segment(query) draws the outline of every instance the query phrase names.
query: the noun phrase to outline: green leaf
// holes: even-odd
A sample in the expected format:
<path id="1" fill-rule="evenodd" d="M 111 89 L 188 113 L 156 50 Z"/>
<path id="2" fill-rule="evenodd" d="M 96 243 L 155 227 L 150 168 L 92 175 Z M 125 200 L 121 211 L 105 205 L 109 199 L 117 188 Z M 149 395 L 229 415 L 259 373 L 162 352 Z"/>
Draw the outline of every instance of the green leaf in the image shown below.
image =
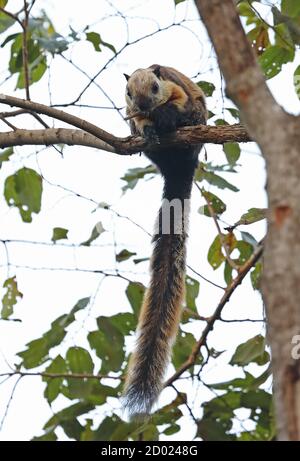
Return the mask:
<path id="1" fill-rule="evenodd" d="M 24 167 L 16 172 L 15 174 L 6 178 L 5 185 L 4 194 L 7 204 L 11 207 L 13 206 L 18 208 L 20 212 L 23 222 L 32 222 L 32 213 L 39 213 L 41 208 L 42 186 L 42 177 L 32 169 Z"/>
<path id="2" fill-rule="evenodd" d="M 57 437 L 55 433 L 51 428 L 50 430 L 46 431 L 45 432 L 42 436 L 34 437 L 33 436 L 32 441 L 56 441 L 57 439 Z"/>
<path id="3" fill-rule="evenodd" d="M 81 347 L 70 347 L 66 354 L 66 362 L 69 369 L 71 373 L 88 374 L 93 374 L 94 365 L 90 355 L 88 351 Z"/>
<path id="4" fill-rule="evenodd" d="M 272 395 L 261 389 L 256 389 L 258 390 L 253 390 L 241 395 L 241 406 L 246 408 L 255 409 L 259 408 L 265 410 L 270 410 L 270 408 L 272 401 Z"/>
<path id="5" fill-rule="evenodd" d="M 195 177 L 196 181 L 200 182 L 204 180 L 208 182 L 208 183 L 221 189 L 228 189 L 234 192 L 238 192 L 239 190 L 238 188 L 231 184 L 223 178 L 221 176 L 217 175 L 213 172 L 207 171 L 200 166 L 196 171 Z"/>
<path id="6" fill-rule="evenodd" d="M 293 79 L 294 83 L 294 87 L 297 95 L 300 100 L 300 64 L 296 69 L 294 73 L 294 77 Z"/>
<path id="7" fill-rule="evenodd" d="M 15 40 L 15 38 L 19 35 L 21 34 L 16 33 L 14 34 L 12 34 L 6 37 L 4 41 L 2 42 L 0 46 L 1 46 L 2 49 L 7 43 L 9 43 L 11 41 Z"/>
<path id="8" fill-rule="evenodd" d="M 244 241 L 240 240 L 236 242 L 235 248 L 239 251 L 240 255 L 239 256 L 235 261 L 238 265 L 244 265 L 248 260 L 252 254 L 254 249 L 252 245 Z"/>
<path id="9" fill-rule="evenodd" d="M 294 51 L 274 45 L 267 48 L 259 58 L 259 62 L 264 73 L 267 79 L 272 78 L 278 74 L 282 70 L 282 65 L 294 59 Z"/>
<path id="10" fill-rule="evenodd" d="M 142 302 L 144 296 L 145 290 L 145 286 L 139 282 L 130 282 L 127 287 L 126 292 L 127 297 L 130 304 L 135 315 L 138 316 Z"/>
<path id="11" fill-rule="evenodd" d="M 239 345 L 231 359 L 230 364 L 233 365 L 245 366 L 252 362 L 262 365 L 269 361 L 269 354 L 265 350 L 265 339 L 262 335 L 257 335 L 244 343 Z"/>
<path id="12" fill-rule="evenodd" d="M 67 239 L 68 231 L 69 233 L 68 229 L 58 227 L 54 227 L 56 228 L 53 228 L 53 232 L 52 239 L 51 239 L 54 243 L 59 240 L 63 239 Z"/>
<path id="13" fill-rule="evenodd" d="M 300 15 L 300 4 L 298 0 L 282 0 L 281 5 L 281 7 L 282 13 L 295 18 Z"/>
<path id="14" fill-rule="evenodd" d="M 101 222 L 98 222 L 94 227 L 92 231 L 91 235 L 88 240 L 85 241 L 80 244 L 80 245 L 85 246 L 90 246 L 90 244 L 100 236 L 105 230 Z"/>
<path id="15" fill-rule="evenodd" d="M 186 0 L 174 0 L 175 6 L 185 1 Z"/>
<path id="16" fill-rule="evenodd" d="M 229 125 L 229 124 L 226 120 L 222 119 L 216 119 L 214 123 L 215 123 L 216 127 L 217 126 Z"/>
<path id="17" fill-rule="evenodd" d="M 124 422 L 120 423 L 114 430 L 110 438 L 111 441 L 125 441 L 131 439 L 135 439 L 142 431 L 141 423 L 138 421 L 132 421 L 128 423 Z"/>
<path id="18" fill-rule="evenodd" d="M 47 384 L 44 392 L 44 396 L 47 400 L 50 405 L 58 396 L 61 392 L 64 379 L 60 377 L 58 378 L 51 378 L 43 377 L 43 382 L 44 380 Z M 45 373 L 56 374 L 63 374 L 67 372 L 67 369 L 65 361 L 59 354 L 45 370 Z"/>
<path id="19" fill-rule="evenodd" d="M 209 249 L 207 258 L 209 263 L 215 271 L 225 260 L 225 256 L 223 255 L 221 242 L 220 237 L 218 234 L 212 243 Z"/>
<path id="20" fill-rule="evenodd" d="M 135 331 L 137 323 L 135 315 L 131 313 L 120 313 L 113 316 L 109 317 L 111 323 L 125 336 L 130 334 L 130 333 Z"/>
<path id="21" fill-rule="evenodd" d="M 92 404 L 83 402 L 78 402 L 60 411 L 51 417 L 45 425 L 43 429 L 51 428 L 55 427 L 64 423 L 65 422 L 71 421 L 83 414 L 85 414 L 94 409 L 94 407 Z"/>
<path id="22" fill-rule="evenodd" d="M 16 281 L 16 276 L 12 276 L 14 277 L 9 278 L 4 282 L 3 287 L 6 288 L 6 292 L 4 296 L 3 295 L 2 303 L 1 318 L 4 319 L 8 319 L 13 313 L 14 304 L 15 306 L 17 303 L 17 297 L 22 298 L 23 294 L 18 290 L 17 279 Z"/>
<path id="23" fill-rule="evenodd" d="M 181 392 L 177 394 L 175 399 L 155 412 L 152 416 L 152 421 L 157 425 L 170 424 L 170 421 L 174 422 L 179 419 L 183 416 L 182 411 L 178 407 L 183 404 L 187 403 L 187 397 L 186 393 Z"/>
<path id="24" fill-rule="evenodd" d="M 20 33 L 15 36 L 15 37 L 11 46 L 11 52 L 9 64 L 9 70 L 12 74 L 23 70 L 23 66 L 22 47 L 22 40 L 23 38 L 21 33 Z"/>
<path id="25" fill-rule="evenodd" d="M 215 86 L 213 83 L 205 81 L 200 81 L 196 84 L 201 88 L 204 93 L 206 97 L 208 97 L 212 96 L 212 95 L 215 90 Z"/>
<path id="26" fill-rule="evenodd" d="M 254 290 L 259 290 L 262 271 L 262 264 L 259 260 L 259 262 L 257 262 L 254 268 L 251 272 L 250 275 L 252 286 Z"/>
<path id="27" fill-rule="evenodd" d="M 88 297 L 80 299 L 72 309 L 69 315 L 72 316 L 77 312 L 80 310 L 84 309 L 88 305 L 90 301 L 90 297 Z"/>
<path id="28" fill-rule="evenodd" d="M 231 283 L 233 278 L 232 274 L 233 270 L 232 265 L 231 267 L 227 260 L 226 259 L 224 267 L 224 279 L 227 285 L 227 287 Z"/>
<path id="29" fill-rule="evenodd" d="M 82 432 L 84 431 L 84 427 L 81 425 L 77 419 L 72 419 L 74 420 L 69 419 L 71 420 L 63 421 L 60 424 L 60 425 L 69 439 L 75 439 L 76 441 L 80 441 Z"/>
<path id="30" fill-rule="evenodd" d="M 196 302 L 195 302 L 199 294 L 199 291 L 200 285 L 198 281 L 189 276 L 186 276 L 185 282 L 186 290 L 186 304 L 188 308 L 196 312 Z"/>
<path id="31" fill-rule="evenodd" d="M 165 435 L 169 436 L 174 434 L 180 431 L 181 429 L 181 427 L 177 424 L 172 424 L 168 426 L 163 432 Z"/>
<path id="32" fill-rule="evenodd" d="M 196 342 L 194 335 L 190 333 L 184 332 L 180 329 L 177 335 L 175 344 L 173 348 L 172 362 L 175 368 L 176 369 L 186 361 L 190 355 Z M 195 364 L 201 363 L 203 356 L 199 353 L 196 360 Z"/>
<path id="33" fill-rule="evenodd" d="M 250 244 L 253 248 L 257 246 L 258 242 L 257 241 L 253 236 L 253 235 L 247 232 L 243 231 L 241 232 L 242 240 Z"/>
<path id="34" fill-rule="evenodd" d="M 114 414 L 113 416 L 108 417 L 108 416 L 104 418 L 104 419 L 99 426 L 94 432 L 93 430 L 93 440 L 95 440 L 98 442 L 103 441 L 107 441 L 111 440 L 111 437 L 114 432 L 118 427 L 120 424 L 124 424 L 124 423 L 118 416 Z"/>
<path id="35" fill-rule="evenodd" d="M 228 434 L 228 428 L 226 423 L 222 421 L 219 421 L 207 418 L 203 419 L 198 422 L 197 437 L 201 437 L 205 441 L 231 441 L 235 439 L 235 436 Z"/>
<path id="36" fill-rule="evenodd" d="M 48 358 L 48 354 L 50 347 L 47 343 L 47 340 L 43 337 L 33 340 L 26 344 L 27 349 L 23 351 L 18 353 L 17 355 L 22 358 L 22 365 L 27 369 L 34 368 L 40 365 L 45 362 Z M 58 344 L 65 336 L 64 332 L 60 331 L 60 335 L 61 335 L 58 339 Z"/>
<path id="37" fill-rule="evenodd" d="M 235 223 L 235 226 L 242 225 L 248 225 L 259 221 L 266 218 L 267 210 L 268 209 L 262 208 L 249 208 L 247 212 L 243 214 L 239 220 Z"/>
<path id="38" fill-rule="evenodd" d="M 233 117 L 238 120 L 240 120 L 240 113 L 238 109 L 234 108 L 226 108 L 227 112 L 228 110 L 232 116 Z"/>
<path id="39" fill-rule="evenodd" d="M 7 30 L 10 27 L 14 24 L 15 24 L 16 21 L 11 17 L 2 12 L 0 12 L 0 34 Z"/>
<path id="40" fill-rule="evenodd" d="M 202 189 L 202 194 L 210 204 L 211 208 L 212 207 L 213 211 L 217 216 L 220 215 L 226 210 L 226 206 L 224 202 L 216 195 L 211 192 L 206 191 Z M 211 214 L 208 205 L 205 205 L 200 207 L 198 211 L 200 214 L 204 214 L 206 216 L 211 217 Z"/>
<path id="41" fill-rule="evenodd" d="M 76 374 L 92 374 L 94 369 L 94 365 L 90 355 L 88 351 L 81 347 L 70 347 L 66 354 L 66 364 L 69 372 Z M 92 389 L 94 384 L 92 379 L 86 378 L 79 379 L 71 378 L 67 380 L 67 388 L 64 392 L 64 395 L 71 399 L 80 398 L 87 398 L 90 393 Z"/>
<path id="42" fill-rule="evenodd" d="M 44 37 L 37 37 L 37 40 L 40 46 L 40 47 L 49 52 L 54 56 L 56 54 L 60 54 L 68 49 L 69 45 L 68 41 L 63 37 L 59 34 L 55 32 L 55 33 L 50 36 Z"/>
<path id="43" fill-rule="evenodd" d="M 240 16 L 244 16 L 250 18 L 255 18 L 255 13 L 247 1 L 241 1 L 243 2 L 239 2 L 237 9 Z"/>
<path id="44" fill-rule="evenodd" d="M 62 315 L 52 322 L 51 327 L 41 338 L 32 341 L 26 344 L 27 349 L 17 354 L 19 356 L 23 359 L 22 365 L 26 368 L 33 368 L 40 365 L 49 359 L 49 353 L 50 349 L 60 344 L 66 335 L 66 331 L 65 328 L 71 324 L 75 319 L 75 313 L 80 310 L 86 307 L 90 299 L 91 298 L 83 298 L 73 307 L 69 314 Z"/>
<path id="45" fill-rule="evenodd" d="M 116 255 L 116 258 L 117 262 L 121 262 L 125 261 L 129 259 L 133 256 L 137 254 L 136 252 L 131 252 L 126 249 L 124 249 Z"/>
<path id="46" fill-rule="evenodd" d="M 143 168 L 135 168 L 129 169 L 126 173 L 121 179 L 127 183 L 122 187 L 122 191 L 125 192 L 129 189 L 133 189 L 136 185 L 141 178 L 142 180 L 145 176 L 149 175 L 153 176 L 153 174 L 157 173 L 157 168 L 153 165 L 148 165 L 147 167 Z"/>
<path id="47" fill-rule="evenodd" d="M 147 257 L 143 258 L 137 258 L 133 259 L 134 264 L 138 264 L 146 261 L 149 261 L 149 258 Z"/>
<path id="48" fill-rule="evenodd" d="M 14 151 L 13 152 L 13 147 L 10 147 L 0 152 L 0 168 L 2 167 L 2 163 L 9 160 L 10 156 L 13 155 Z"/>
<path id="49" fill-rule="evenodd" d="M 93 45 L 95 50 L 99 52 L 102 52 L 101 45 L 108 48 L 115 54 L 116 54 L 116 50 L 114 46 L 113 45 L 102 40 L 101 35 L 95 32 L 87 32 L 86 35 L 87 41 L 91 42 Z"/>
<path id="50" fill-rule="evenodd" d="M 121 394 L 120 389 L 120 387 L 117 387 L 113 388 L 109 386 L 105 386 L 101 384 L 95 379 L 88 380 L 92 383 L 92 387 L 88 388 L 88 392 L 86 396 L 85 395 L 85 400 L 96 405 L 100 405 L 104 404 L 107 400 L 107 397 L 114 397 L 119 398 Z"/>
<path id="51" fill-rule="evenodd" d="M 211 384 L 209 386 L 217 390 L 224 390 L 228 391 L 228 390 L 232 391 L 234 390 L 238 391 L 247 390 L 251 389 L 256 378 L 248 372 L 245 372 L 245 377 L 237 378 L 224 382 Z"/>
<path id="52" fill-rule="evenodd" d="M 287 23 L 282 23 L 275 25 L 274 29 L 275 33 L 275 45 L 285 49 L 289 52 L 295 51 L 294 50 L 294 43 L 293 39 L 297 38 L 293 36 L 293 32 L 289 29 L 289 22 L 293 23 L 293 20 L 292 20 L 288 18 L 286 22 Z M 295 40 L 296 44 L 297 40 Z"/>
<path id="53" fill-rule="evenodd" d="M 228 163 L 232 165 L 235 165 L 239 158 L 241 152 L 239 144 L 234 142 L 228 142 L 223 145 L 223 149 L 227 159 Z"/>
<path id="54" fill-rule="evenodd" d="M 101 373 L 107 373 L 110 371 L 118 372 L 124 360 L 124 336 L 120 331 L 113 323 L 110 318 L 101 316 L 97 320 L 97 322 L 99 329 L 88 334 L 88 340 L 91 348 L 94 349 L 98 357 L 102 360 L 101 369 Z"/>

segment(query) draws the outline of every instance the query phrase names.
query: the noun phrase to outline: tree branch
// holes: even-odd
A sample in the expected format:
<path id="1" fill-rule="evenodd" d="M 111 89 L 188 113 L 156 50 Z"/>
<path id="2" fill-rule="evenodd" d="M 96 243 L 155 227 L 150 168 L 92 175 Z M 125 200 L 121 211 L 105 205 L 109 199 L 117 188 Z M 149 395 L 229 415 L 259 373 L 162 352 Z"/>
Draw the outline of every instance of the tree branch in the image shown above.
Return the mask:
<path id="1" fill-rule="evenodd" d="M 98 379 L 96 380 L 105 379 L 111 379 L 120 380 L 125 379 L 121 376 L 117 376 L 101 375 L 102 374 L 97 375 L 86 373 L 59 373 L 37 372 L 25 372 L 17 370 L 13 370 L 12 372 L 0 373 L 0 377 L 7 377 L 18 376 L 22 377 L 31 376 L 35 376 L 52 379 L 62 378 L 71 379 Z"/>
<path id="2" fill-rule="evenodd" d="M 0 148 L 24 145 L 47 145 L 45 146 L 56 144 L 79 145 L 96 148 L 110 152 L 115 152 L 114 148 L 100 139 L 84 131 L 75 129 L 53 128 L 47 128 L 49 129 L 35 130 L 27 130 L 17 129 L 11 132 L 0 132 Z"/>
<path id="3" fill-rule="evenodd" d="M 30 92 L 29 88 L 30 84 L 29 67 L 28 60 L 28 39 L 27 35 L 29 16 L 27 0 L 24 0 L 24 19 L 22 23 L 23 27 L 22 40 L 22 52 L 23 66 L 25 90 L 26 94 L 26 99 L 30 101 Z"/>
<path id="4" fill-rule="evenodd" d="M 245 264 L 240 269 L 240 271 L 236 277 L 226 289 L 215 311 L 211 317 L 206 320 L 207 324 L 203 331 L 201 336 L 195 345 L 189 357 L 173 375 L 165 382 L 164 387 L 170 386 L 173 382 L 179 378 L 184 372 L 194 365 L 197 359 L 200 350 L 203 345 L 205 345 L 208 335 L 213 329 L 215 322 L 220 319 L 221 314 L 224 307 L 237 287 L 243 280 L 250 270 L 254 266 L 261 256 L 263 252 L 263 245 L 261 242 L 257 247 L 251 256 Z"/>
<path id="5" fill-rule="evenodd" d="M 0 94 L 0 103 L 20 108 L 23 112 L 15 111 L 11 112 L 14 116 L 27 111 L 34 113 L 43 114 L 74 126 L 86 132 L 85 137 L 83 135 L 79 143 L 80 136 L 78 130 L 71 130 L 68 134 L 66 129 L 46 129 L 43 136 L 42 130 L 17 130 L 13 133 L 0 133 L 0 148 L 17 145 L 28 144 L 55 144 L 65 142 L 71 145 L 75 144 L 84 145 L 95 147 L 115 153 L 129 155 L 140 152 L 146 148 L 147 144 L 143 138 L 130 136 L 123 138 L 117 137 L 89 122 L 66 112 L 34 102 L 2 94 Z M 176 133 L 163 137 L 157 145 L 152 145 L 152 148 L 160 149 L 168 146 L 204 143 L 209 143 L 222 144 L 226 142 L 249 142 L 251 140 L 245 128 L 239 124 L 234 125 L 214 126 L 201 125 L 179 128 Z M 10 112 L 3 112 L 2 114 L 5 118 L 10 116 Z M 99 144 L 99 140 L 103 141 L 107 144 Z M 66 137 L 67 141 L 62 141 L 62 137 Z M 87 137 L 88 133 L 94 137 Z M 72 139 L 72 132 L 74 135 Z"/>

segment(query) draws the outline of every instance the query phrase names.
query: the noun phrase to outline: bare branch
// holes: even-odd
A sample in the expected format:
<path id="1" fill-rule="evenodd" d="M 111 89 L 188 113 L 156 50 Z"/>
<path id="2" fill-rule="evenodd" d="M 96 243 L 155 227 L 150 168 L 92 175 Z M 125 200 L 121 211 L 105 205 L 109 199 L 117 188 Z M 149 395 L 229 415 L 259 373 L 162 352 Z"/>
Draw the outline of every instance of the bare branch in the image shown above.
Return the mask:
<path id="1" fill-rule="evenodd" d="M 20 24 L 23 29 L 23 25 L 22 22 L 17 15 L 10 12 L 6 10 L 2 7 L 0 7 L 0 12 L 1 12 L 13 19 Z"/>
<path id="2" fill-rule="evenodd" d="M 89 122 L 66 112 L 38 103 L 2 94 L 0 94 L 0 103 L 18 107 L 27 111 L 39 113 L 55 118 L 85 131 L 95 136 L 113 147 L 121 154 L 132 154 L 144 150 L 147 145 L 144 139 L 131 136 L 124 138 L 117 137 Z M 177 130 L 176 134 L 171 134 L 163 138 L 157 145 L 157 149 L 163 147 L 182 144 L 197 144 L 200 142 L 222 144 L 225 142 L 249 142 L 251 140 L 245 128 L 241 125 L 235 125 L 213 126 L 200 125 L 191 127 L 184 127 Z M 6 143 L 0 142 L 0 147 L 6 147 Z M 54 139 L 52 144 L 56 143 Z"/>
<path id="3" fill-rule="evenodd" d="M 93 124 L 80 118 L 57 109 L 49 107 L 45 105 L 38 103 L 2 94 L 0 94 L 0 103 L 6 104 L 11 106 L 15 106 L 20 108 L 28 110 L 33 111 L 39 114 L 44 114 L 74 126 L 87 132 L 101 139 L 111 145 L 117 149 L 121 147 L 122 143 L 122 138 L 118 138 L 105 131 Z"/>
<path id="4" fill-rule="evenodd" d="M 22 145 L 49 145 L 56 144 L 79 145 L 96 148 L 110 152 L 115 152 L 114 148 L 100 139 L 82 130 L 58 128 L 49 128 L 41 130 L 26 130 L 18 129 L 12 132 L 8 132 L 0 133 L 0 148 Z"/>
<path id="5" fill-rule="evenodd" d="M 97 374 L 97 375 L 86 373 L 59 373 L 37 372 L 26 372 L 15 370 L 11 372 L 1 373 L 0 377 L 8 376 L 7 377 L 17 376 L 22 377 L 31 376 L 35 376 L 52 379 L 62 378 L 71 379 L 98 379 L 96 380 L 105 379 L 110 379 L 121 380 L 124 378 L 121 376 L 114 376 Z"/>
<path id="6" fill-rule="evenodd" d="M 254 266 L 261 256 L 263 252 L 263 245 L 259 244 L 251 256 L 241 269 L 239 273 L 236 277 L 226 289 L 215 311 L 211 317 L 207 319 L 207 324 L 203 331 L 201 336 L 195 345 L 189 357 L 173 375 L 165 382 L 164 387 L 170 386 L 173 382 L 177 380 L 184 372 L 194 365 L 198 356 L 200 350 L 202 346 L 206 345 L 207 336 L 213 329 L 215 322 L 220 319 L 221 314 L 224 307 L 229 300 L 234 291 L 243 280 L 248 273 L 250 269 Z"/>
<path id="7" fill-rule="evenodd" d="M 28 55 L 28 41 L 27 34 L 28 24 L 29 18 L 28 5 L 26 0 L 24 0 L 24 15 L 25 13 L 24 19 L 22 23 L 23 24 L 22 45 L 22 56 L 23 62 L 24 82 L 25 86 L 26 98 L 28 100 L 30 100 L 30 92 L 29 88 L 30 84 L 29 72 Z"/>

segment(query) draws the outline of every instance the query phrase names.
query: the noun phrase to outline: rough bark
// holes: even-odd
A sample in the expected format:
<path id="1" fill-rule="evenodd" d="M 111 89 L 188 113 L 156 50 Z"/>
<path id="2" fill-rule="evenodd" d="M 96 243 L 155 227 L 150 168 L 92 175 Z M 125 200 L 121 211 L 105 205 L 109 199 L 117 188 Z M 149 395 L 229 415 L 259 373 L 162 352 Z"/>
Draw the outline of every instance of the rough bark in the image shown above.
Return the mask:
<path id="1" fill-rule="evenodd" d="M 268 327 L 268 337 L 271 345 L 276 415 L 279 440 L 300 440 L 300 362 L 292 357 L 292 338 L 300 332 L 300 180 L 300 150 L 299 117 L 290 116 L 276 103 L 267 86 L 239 19 L 234 2 L 230 0 L 194 0 L 212 41 L 227 85 L 227 92 L 239 108 L 244 123 L 250 135 L 259 145 L 266 161 L 268 179 L 267 188 L 269 207 L 268 231 L 266 240 L 264 256 L 264 271 L 262 289 L 267 311 Z"/>
<path id="2" fill-rule="evenodd" d="M 0 133 L 0 148 L 23 145 L 47 145 L 58 144 L 79 145 L 101 149 L 110 152 L 123 155 L 129 155 L 141 152 L 146 146 L 145 140 L 139 137 L 130 136 L 125 138 L 118 138 L 118 146 L 122 145 L 118 149 L 107 143 L 95 136 L 85 131 L 76 129 L 56 128 L 47 128 L 40 130 L 31 130 L 17 129 L 13 131 Z M 215 126 L 210 126 L 198 125 L 200 126 L 185 127 L 178 130 L 175 134 L 162 138 L 156 148 L 177 146 L 180 144 L 190 144 L 207 143 L 222 144 L 226 142 L 249 142 L 251 140 L 245 128 L 241 125 Z"/>

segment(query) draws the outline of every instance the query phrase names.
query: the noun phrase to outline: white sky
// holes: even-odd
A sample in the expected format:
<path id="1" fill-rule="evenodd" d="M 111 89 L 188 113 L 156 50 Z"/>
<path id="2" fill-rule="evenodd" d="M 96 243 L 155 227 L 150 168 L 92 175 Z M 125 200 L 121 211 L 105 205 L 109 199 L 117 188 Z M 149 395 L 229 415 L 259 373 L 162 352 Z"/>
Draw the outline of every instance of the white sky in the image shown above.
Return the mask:
<path id="1" fill-rule="evenodd" d="M 118 251 L 124 248 L 137 252 L 137 257 L 150 256 L 150 237 L 126 220 L 118 219 L 102 209 L 93 213 L 97 202 L 108 202 L 116 210 L 151 232 L 160 201 L 161 178 L 141 183 L 133 190 L 122 196 L 120 177 L 130 168 L 147 165 L 148 161 L 140 156 L 122 157 L 82 147 L 65 147 L 63 159 L 52 147 L 36 155 L 37 149 L 33 147 L 15 148 L 16 155 L 2 166 L 0 180 L 2 188 L 6 177 L 25 165 L 41 171 L 45 178 L 42 213 L 34 216 L 31 225 L 22 223 L 18 211 L 8 208 L 3 199 L 0 203 L 1 228 L 0 238 L 36 241 L 50 241 L 53 227 L 69 228 L 69 243 L 80 243 L 88 238 L 94 225 L 101 220 L 107 232 L 97 240 L 98 247 L 77 249 L 20 244 L 10 244 L 9 252 L 10 269 L 2 268 L 0 273 L 3 281 L 9 276 L 17 275 L 19 287 L 24 296 L 15 309 L 15 318 L 22 318 L 22 323 L 0 322 L 0 373 L 8 369 L 6 361 L 12 365 L 16 362 L 15 353 L 24 349 L 25 343 L 38 337 L 48 329 L 52 320 L 71 309 L 78 299 L 95 294 L 101 279 L 98 275 L 83 272 L 35 271 L 14 266 L 108 269 L 115 269 L 115 240 Z M 98 82 L 119 107 L 123 107 L 125 82 L 122 72 L 130 73 L 138 67 L 146 67 L 156 62 L 175 67 L 192 77 L 200 72 L 199 80 L 210 80 L 220 89 L 220 77 L 202 26 L 199 22 L 191 21 L 184 24 L 195 33 L 179 27 L 171 28 L 126 49 L 101 75 Z M 99 32 L 104 40 L 111 43 L 118 49 L 124 44 L 125 25 L 123 19 L 110 16 L 115 6 L 134 18 L 129 19 L 129 41 L 154 31 L 159 23 L 161 29 L 173 22 L 173 0 L 158 1 L 152 0 L 111 1 L 112 7 L 105 1 L 85 0 L 84 4 L 67 0 L 37 0 L 35 11 L 44 6 L 59 33 L 68 35 L 70 24 L 75 31 L 82 30 L 90 23 L 90 31 Z M 44 385 L 39 378 L 24 378 L 16 389 L 0 436 L 0 440 L 26 440 L 41 433 L 41 427 L 52 414 L 43 396 Z M 239 174 L 227 174 L 223 176 L 241 189 L 239 193 L 211 189 L 227 203 L 228 209 L 222 218 L 231 225 L 250 207 L 266 207 L 264 163 L 254 144 L 247 144 L 241 156 Z M 88 331 L 95 329 L 94 317 L 129 310 L 129 305 L 124 293 L 126 282 L 112 278 L 105 278 L 93 303 L 89 318 L 86 313 L 78 313 L 78 322 L 64 348 L 74 345 L 87 346 L 85 338 Z M 218 322 L 209 338 L 209 345 L 218 350 L 228 350 L 219 358 L 217 366 L 208 367 L 203 378 L 205 382 L 223 381 L 236 375 L 237 371 L 226 364 L 239 343 L 263 331 L 262 325 L 257 323 L 226 324 Z M 51 89 L 52 103 L 65 103 L 73 100 L 89 80 L 57 56 L 51 63 L 51 74 L 31 87 L 31 100 L 49 104 L 48 84 Z M 196 213 L 202 201 L 195 190 L 193 194 L 188 252 L 188 263 L 200 273 L 220 284 L 224 284 L 222 270 L 214 272 L 207 262 L 207 250 L 217 233 L 211 220 Z M 261 318 L 262 310 L 260 295 L 252 290 L 248 279 L 236 292 L 224 310 L 224 318 Z M 91 77 L 113 54 L 107 49 L 97 54 L 90 43 L 83 41 L 72 46 L 67 55 Z M 119 136 L 127 135 L 130 131 L 116 111 L 80 108 L 68 108 L 67 110 L 86 119 Z M 270 81 L 270 86 L 277 100 L 291 112 L 299 113 L 299 103 L 292 86 L 292 74 L 297 64 L 285 65 L 283 74 Z M 213 312 L 221 296 L 221 292 L 200 279 L 200 294 L 197 302 L 199 313 L 205 316 Z M 136 265 L 129 262 L 120 264 L 120 269 L 128 270 L 128 278 L 148 283 L 148 263 Z M 82 99 L 80 103 L 108 106 L 109 102 L 93 84 Z M 0 419 L 5 410 L 15 379 L 0 386 Z M 216 163 L 226 163 L 221 147 L 210 145 L 206 148 L 209 161 Z M 178 6 L 176 16 L 178 21 L 187 14 L 191 20 L 197 18 L 191 1 Z M 187 415 L 183 420 L 185 430 L 173 436 L 175 440 L 191 440 L 193 427 Z M 222 116 L 222 102 L 219 92 L 215 98 L 208 98 L 208 108 Z M 4 79 L 9 49 L 0 48 L 0 82 Z M 264 235 L 264 224 L 259 223 L 241 230 L 252 232 L 258 240 Z M 197 405 L 211 395 L 201 386 L 192 396 Z M 1 91 L 24 97 L 24 92 L 14 92 L 15 79 L 1 86 Z M 204 325 L 195 324 L 186 328 L 198 338 Z M 17 0 L 10 0 L 6 8 L 16 12 L 22 3 Z M 50 183 L 72 190 L 95 201 L 81 199 Z M 67 406 L 69 401 L 60 399 L 52 405 L 54 410 Z M 1 265 L 6 264 L 5 250 L 2 244 L 0 250 Z M 162 403 L 174 396 L 169 389 L 162 395 Z M 24 127 L 36 126 L 24 118 Z M 187 385 L 181 384 L 177 388 L 184 390 Z M 225 107 L 232 106 L 227 100 Z M 96 414 L 101 418 L 101 409 Z M 7 130 L 2 124 L 0 130 Z"/>

